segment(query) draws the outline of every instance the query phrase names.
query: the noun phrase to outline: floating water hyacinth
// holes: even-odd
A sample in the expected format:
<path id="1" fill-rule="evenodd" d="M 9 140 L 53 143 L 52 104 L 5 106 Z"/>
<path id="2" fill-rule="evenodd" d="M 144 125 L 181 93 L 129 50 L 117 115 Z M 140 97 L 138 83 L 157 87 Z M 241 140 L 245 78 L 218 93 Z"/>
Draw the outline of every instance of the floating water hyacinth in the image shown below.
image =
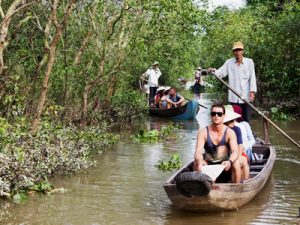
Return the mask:
<path id="1" fill-rule="evenodd" d="M 182 164 L 181 163 L 180 157 L 178 153 L 174 153 L 176 154 L 173 154 L 171 158 L 167 161 L 163 160 L 158 161 L 159 164 L 155 166 L 157 167 L 161 170 L 166 171 L 170 171 L 172 170 L 181 168 Z"/>
<path id="2" fill-rule="evenodd" d="M 151 142 L 155 142 L 168 140 L 177 138 L 178 137 L 177 133 L 178 129 L 178 126 L 176 126 L 170 123 L 166 126 L 164 126 L 159 130 L 148 130 L 150 131 L 144 130 L 140 130 L 137 134 L 132 136 L 132 139 L 136 142 L 144 142 L 142 143 Z"/>

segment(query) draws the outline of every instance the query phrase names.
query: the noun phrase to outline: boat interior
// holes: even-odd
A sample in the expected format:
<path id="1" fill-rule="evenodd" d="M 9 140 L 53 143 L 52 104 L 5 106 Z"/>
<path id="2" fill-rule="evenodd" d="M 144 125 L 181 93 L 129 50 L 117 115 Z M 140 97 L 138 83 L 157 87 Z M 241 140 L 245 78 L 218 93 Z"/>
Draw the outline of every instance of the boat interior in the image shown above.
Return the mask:
<path id="1" fill-rule="evenodd" d="M 252 158 L 250 161 L 250 178 L 252 178 L 259 174 L 260 172 L 265 166 L 267 162 L 270 155 L 270 150 L 269 146 L 260 144 L 257 144 L 253 146 L 252 153 Z M 216 183 L 226 183 L 230 181 L 231 177 L 230 174 L 228 177 L 228 173 L 224 175 L 223 172 L 220 176 L 220 180 L 219 177 L 216 181 Z M 193 170 L 193 162 L 186 167 L 179 173 L 188 172 L 192 172 Z M 171 183 L 175 183 L 174 179 Z"/>
<path id="2" fill-rule="evenodd" d="M 255 145 L 257 146 L 253 146 L 252 152 L 252 156 L 253 156 L 250 162 L 250 178 L 251 178 L 257 175 L 264 167 L 267 162 L 270 155 L 270 149 L 268 146 L 262 145 Z"/>

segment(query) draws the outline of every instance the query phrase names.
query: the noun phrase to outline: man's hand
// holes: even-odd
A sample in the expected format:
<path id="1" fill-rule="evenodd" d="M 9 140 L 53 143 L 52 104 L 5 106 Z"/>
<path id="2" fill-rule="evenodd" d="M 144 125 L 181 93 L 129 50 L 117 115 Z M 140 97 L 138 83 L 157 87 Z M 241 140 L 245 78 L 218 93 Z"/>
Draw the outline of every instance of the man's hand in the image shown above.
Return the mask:
<path id="1" fill-rule="evenodd" d="M 207 165 L 207 162 L 204 160 L 196 159 L 195 157 L 194 164 L 194 171 L 199 171 L 200 172 L 201 171 L 201 167 Z"/>
<path id="2" fill-rule="evenodd" d="M 209 73 L 213 73 L 217 70 L 214 68 L 208 68 L 207 72 L 208 71 Z"/>
<path id="3" fill-rule="evenodd" d="M 255 98 L 255 93 L 254 92 L 250 92 L 249 99 L 250 102 L 253 102 Z"/>
<path id="4" fill-rule="evenodd" d="M 141 75 L 140 78 L 141 80 L 146 81 L 148 81 L 144 78 L 146 78 L 146 73 L 145 73 Z"/>
<path id="5" fill-rule="evenodd" d="M 229 160 L 222 162 L 222 165 L 226 166 L 225 167 L 225 171 L 227 171 L 231 168 L 231 164 Z"/>

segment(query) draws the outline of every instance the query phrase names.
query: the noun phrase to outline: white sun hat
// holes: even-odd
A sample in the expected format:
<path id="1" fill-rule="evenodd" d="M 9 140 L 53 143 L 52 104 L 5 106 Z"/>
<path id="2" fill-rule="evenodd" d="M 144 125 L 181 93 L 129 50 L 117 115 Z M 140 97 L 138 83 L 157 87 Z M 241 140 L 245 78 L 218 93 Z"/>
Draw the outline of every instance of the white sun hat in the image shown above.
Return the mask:
<path id="1" fill-rule="evenodd" d="M 159 65 L 159 63 L 160 62 L 156 61 L 152 64 L 152 66 Z"/>
<path id="2" fill-rule="evenodd" d="M 165 87 L 164 86 L 160 86 L 157 90 L 157 92 L 164 90 L 165 90 Z"/>
<path id="3" fill-rule="evenodd" d="M 225 108 L 225 117 L 223 121 L 223 123 L 225 123 L 236 119 L 241 117 L 241 115 L 237 113 L 235 113 L 233 108 L 232 105 L 226 105 L 224 106 Z"/>
<path id="4" fill-rule="evenodd" d="M 165 91 L 167 91 L 171 89 L 171 87 L 170 86 L 166 86 L 165 89 Z"/>

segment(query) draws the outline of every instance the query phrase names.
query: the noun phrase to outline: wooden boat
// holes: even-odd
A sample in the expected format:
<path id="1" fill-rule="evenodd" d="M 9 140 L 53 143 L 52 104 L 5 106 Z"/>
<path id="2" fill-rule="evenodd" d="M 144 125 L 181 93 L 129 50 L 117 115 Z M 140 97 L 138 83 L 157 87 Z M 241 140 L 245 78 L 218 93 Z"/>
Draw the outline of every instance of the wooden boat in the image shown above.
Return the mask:
<path id="1" fill-rule="evenodd" d="M 265 144 L 262 141 L 254 146 L 252 152 L 262 156 L 262 159 L 257 159 L 250 163 L 250 179 L 246 180 L 242 183 L 237 184 L 235 183 L 213 183 L 210 192 L 204 196 L 195 196 L 187 197 L 180 193 L 177 189 L 175 181 L 175 177 L 182 172 L 193 171 L 193 162 L 189 163 L 178 171 L 165 183 L 164 188 L 169 198 L 177 208 L 189 211 L 210 211 L 233 210 L 241 207 L 246 204 L 256 196 L 266 183 L 271 173 L 276 157 L 275 149 L 269 144 Z"/>
<path id="2" fill-rule="evenodd" d="M 183 105 L 179 107 L 167 109 L 151 108 L 149 108 L 149 113 L 151 116 L 164 117 L 173 118 L 171 119 L 185 120 L 194 119 L 196 116 L 199 110 L 199 105 L 197 101 L 193 100 L 191 101 L 189 101 Z"/>

